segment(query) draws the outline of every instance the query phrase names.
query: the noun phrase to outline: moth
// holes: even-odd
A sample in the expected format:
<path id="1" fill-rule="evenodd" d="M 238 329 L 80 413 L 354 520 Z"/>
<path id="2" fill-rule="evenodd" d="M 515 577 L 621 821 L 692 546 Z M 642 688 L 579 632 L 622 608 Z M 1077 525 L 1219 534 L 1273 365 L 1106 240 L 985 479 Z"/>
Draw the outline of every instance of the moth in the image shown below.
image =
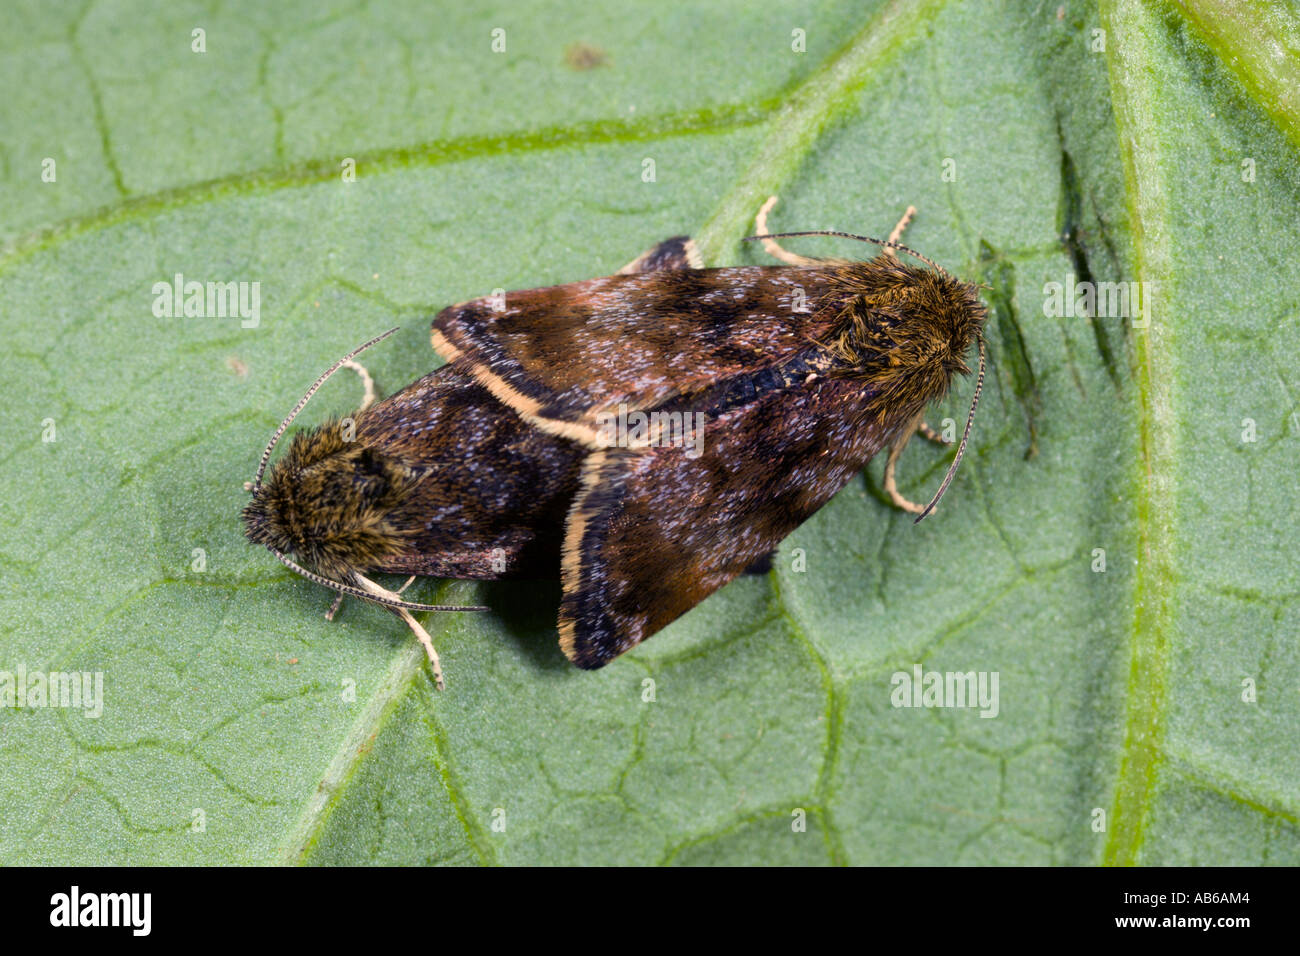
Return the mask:
<path id="1" fill-rule="evenodd" d="M 703 269 L 688 238 L 667 239 L 612 276 L 475 300 L 445 308 L 433 321 L 432 344 L 448 365 L 356 416 L 350 442 L 335 421 L 298 437 L 262 483 L 270 450 L 327 372 L 280 427 L 264 455 L 244 518 L 247 535 L 301 573 L 307 570 L 285 557 L 290 551 L 311 567 L 310 578 L 345 593 L 385 603 L 417 627 L 407 610 L 444 609 L 410 603 L 368 581 L 366 573 L 392 571 L 448 577 L 485 578 L 558 567 L 563 592 L 557 619 L 561 650 L 579 668 L 596 669 L 646 639 L 770 553 L 882 450 L 889 449 L 884 488 L 896 505 L 925 518 L 947 490 L 964 453 L 984 377 L 983 307 L 976 289 L 896 241 L 914 210 L 910 210 L 886 241 L 831 231 L 766 234 L 771 198 L 757 215 L 758 239 L 783 265 Z M 938 491 L 924 509 L 901 497 L 894 481 L 898 455 L 923 424 L 924 409 L 947 393 L 955 375 L 971 372 L 963 358 L 976 343 L 981 364 L 961 444 Z M 787 252 L 776 239 L 804 235 L 843 236 L 881 245 L 885 251 L 865 261 L 808 258 Z M 507 554 L 506 571 L 482 556 Z M 903 263 L 901 251 L 929 268 Z"/>
<path id="2" fill-rule="evenodd" d="M 395 332 L 394 328 L 350 353 L 321 375 L 278 428 L 263 454 L 242 515 L 248 540 L 265 546 L 290 569 L 335 591 L 387 606 L 405 620 L 426 648 L 439 688 L 443 683 L 439 660 L 428 635 L 408 611 L 484 611 L 486 607 L 426 605 L 405 601 L 366 576 L 386 572 L 447 578 L 554 577 L 559 558 L 563 519 L 577 486 L 582 454 L 574 445 L 528 426 L 454 365 L 446 365 L 386 399 L 296 435 L 283 456 L 267 471 L 272 450 L 320 385 L 363 350 Z"/>

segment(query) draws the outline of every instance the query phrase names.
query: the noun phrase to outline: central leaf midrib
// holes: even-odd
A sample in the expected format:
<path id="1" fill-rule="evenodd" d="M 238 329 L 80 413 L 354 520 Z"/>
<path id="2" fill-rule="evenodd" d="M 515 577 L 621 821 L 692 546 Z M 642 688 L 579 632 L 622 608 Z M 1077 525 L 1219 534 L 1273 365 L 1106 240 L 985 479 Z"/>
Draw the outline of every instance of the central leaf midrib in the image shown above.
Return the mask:
<path id="1" fill-rule="evenodd" d="M 1135 479 L 1138 556 L 1135 577 L 1133 622 L 1125 697 L 1124 737 L 1103 856 L 1106 865 L 1135 865 L 1139 860 L 1163 754 L 1168 661 L 1172 613 L 1169 602 L 1175 584 L 1173 527 L 1176 503 L 1174 491 L 1176 419 L 1173 412 L 1172 377 L 1172 345 L 1158 315 L 1146 330 L 1133 330 L 1139 403 L 1140 474 Z M 1167 210 L 1161 198 L 1165 195 L 1158 152 L 1137 150 L 1136 141 L 1158 127 L 1147 44 L 1148 13 L 1138 0 L 1103 0 L 1100 11 L 1106 37 L 1110 85 L 1132 232 L 1134 277 L 1141 282 L 1157 279 L 1161 302 L 1167 310 L 1172 274 Z"/>

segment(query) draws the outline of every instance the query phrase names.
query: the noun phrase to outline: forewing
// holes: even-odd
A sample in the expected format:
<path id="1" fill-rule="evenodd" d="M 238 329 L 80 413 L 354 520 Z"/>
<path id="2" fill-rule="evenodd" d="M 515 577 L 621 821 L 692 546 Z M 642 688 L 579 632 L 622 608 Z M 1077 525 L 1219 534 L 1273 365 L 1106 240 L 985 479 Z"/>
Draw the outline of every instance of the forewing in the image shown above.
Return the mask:
<path id="1" fill-rule="evenodd" d="M 456 361 L 504 403 L 541 429 L 600 448 L 599 425 L 604 412 L 656 408 L 676 396 L 695 393 L 744 369 L 750 371 L 774 366 L 828 332 L 838 316 L 838 298 L 826 285 L 823 270 L 782 267 L 745 267 L 707 270 L 669 270 L 610 276 L 566 285 L 509 293 L 500 312 L 488 298 L 446 308 L 434 320 L 433 345 L 446 359 Z"/>
<path id="2" fill-rule="evenodd" d="M 484 388 L 453 366 L 445 366 L 372 407 L 359 417 L 357 439 L 400 457 L 420 475 L 420 480 L 390 520 L 412 531 L 407 550 L 372 570 L 456 578 L 556 577 L 565 515 L 578 485 L 583 449 L 558 437 L 538 431 L 491 396 Z"/>
<path id="3" fill-rule="evenodd" d="M 611 449 L 591 453 L 583 466 L 583 485 L 567 520 L 562 573 L 564 592 L 559 618 L 562 650 L 579 667 L 596 668 L 644 640 L 726 584 L 820 508 L 893 437 L 867 410 L 863 384 L 842 378 L 819 377 L 798 388 L 777 388 L 731 407 L 705 423 L 702 455 L 691 459 L 685 447 L 655 447 L 641 450 Z"/>

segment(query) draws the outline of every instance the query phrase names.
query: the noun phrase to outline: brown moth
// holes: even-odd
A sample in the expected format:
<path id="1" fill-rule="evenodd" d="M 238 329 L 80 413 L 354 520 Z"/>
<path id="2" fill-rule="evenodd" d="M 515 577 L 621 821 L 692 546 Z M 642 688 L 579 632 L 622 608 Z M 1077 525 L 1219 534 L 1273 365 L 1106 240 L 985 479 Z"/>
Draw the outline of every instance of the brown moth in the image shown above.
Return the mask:
<path id="1" fill-rule="evenodd" d="M 368 408 L 295 435 L 287 452 L 253 489 L 253 499 L 243 511 L 250 540 L 296 556 L 318 574 L 347 585 L 357 572 L 395 572 L 446 578 L 491 579 L 553 575 L 560 548 L 559 530 L 576 485 L 581 451 L 524 423 L 454 366 L 449 364 Z"/>
<path id="2" fill-rule="evenodd" d="M 598 668 L 676 619 L 769 552 L 827 501 L 880 450 L 890 448 L 885 487 L 897 504 L 925 518 L 945 491 L 965 449 L 983 376 L 983 307 L 976 289 L 895 242 L 852 237 L 886 246 L 886 252 L 866 261 L 817 260 L 789 254 L 773 240 L 789 235 L 849 235 L 841 233 L 787 233 L 759 238 L 787 265 L 634 272 L 509 294 L 504 302 L 480 299 L 445 309 L 434 321 L 433 347 L 536 429 L 585 448 L 580 488 L 565 518 L 559 627 L 561 649 L 580 668 Z M 963 357 L 978 340 L 982 366 L 961 446 L 936 497 L 923 509 L 903 499 L 893 484 L 894 463 L 930 403 L 945 396 L 956 373 L 970 373 Z M 665 439 L 687 418 L 705 422 L 703 447 Z M 895 247 L 929 264 L 931 269 L 905 264 L 892 253 Z M 759 214 L 759 232 L 773 202 L 772 198 Z M 654 249 L 639 261 L 655 261 Z"/>
<path id="3" fill-rule="evenodd" d="M 414 610 L 488 610 L 480 607 L 449 607 L 411 603 L 375 583 L 366 575 L 391 572 L 446 578 L 558 578 L 564 518 L 578 488 L 585 448 L 532 427 L 452 362 L 382 401 L 366 405 L 349 416 L 294 435 L 286 453 L 267 469 L 274 448 L 300 411 L 327 379 L 362 351 L 396 331 L 392 329 L 350 353 L 319 377 L 275 432 L 263 454 L 255 480 L 245 486 L 253 495 L 242 515 L 248 540 L 265 546 L 292 570 L 337 592 L 383 604 L 402 616 L 424 645 L 441 687 L 440 666 L 429 635 L 407 612 Z M 655 255 L 636 260 L 626 270 L 688 268 L 686 238 L 656 246 Z"/>

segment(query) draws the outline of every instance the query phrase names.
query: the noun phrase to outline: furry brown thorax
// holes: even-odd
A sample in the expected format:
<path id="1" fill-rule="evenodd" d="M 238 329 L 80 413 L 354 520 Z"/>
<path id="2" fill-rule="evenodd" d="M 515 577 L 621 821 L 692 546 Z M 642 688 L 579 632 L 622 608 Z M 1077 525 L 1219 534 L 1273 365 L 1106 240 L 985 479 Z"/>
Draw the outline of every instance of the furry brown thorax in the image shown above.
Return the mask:
<path id="1" fill-rule="evenodd" d="M 295 435 L 286 454 L 272 466 L 242 514 L 248 540 L 296 555 L 302 563 L 323 575 L 342 582 L 353 581 L 353 572 L 382 565 L 385 559 L 401 551 L 420 525 L 405 518 L 402 507 L 420 476 L 403 461 L 354 438 L 357 416 L 351 425 L 337 420 Z"/>
<path id="2" fill-rule="evenodd" d="M 828 345 L 841 364 L 837 374 L 859 377 L 874 387 L 885 408 L 920 407 L 946 395 L 954 374 L 971 372 L 963 358 L 978 337 L 988 312 L 979 299 L 977 287 L 942 273 L 904 263 L 888 255 L 879 255 L 867 261 L 837 263 L 831 267 L 832 282 L 849 300 L 842 312 L 837 335 Z"/>

